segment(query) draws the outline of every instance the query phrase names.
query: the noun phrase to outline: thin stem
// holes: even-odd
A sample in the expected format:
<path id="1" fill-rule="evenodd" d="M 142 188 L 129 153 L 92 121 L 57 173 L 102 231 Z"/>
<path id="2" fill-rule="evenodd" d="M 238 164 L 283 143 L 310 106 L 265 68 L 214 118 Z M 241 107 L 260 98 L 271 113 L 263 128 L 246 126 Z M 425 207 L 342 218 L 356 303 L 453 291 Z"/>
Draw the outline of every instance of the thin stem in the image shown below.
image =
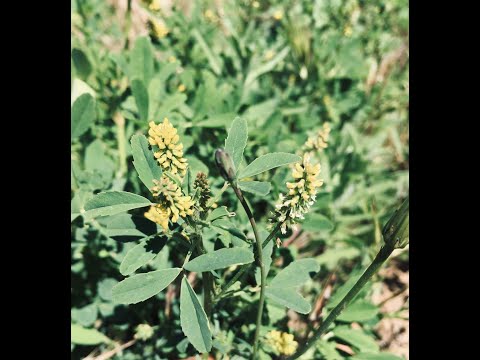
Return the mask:
<path id="1" fill-rule="evenodd" d="M 379 269 L 392 253 L 394 249 L 394 244 L 385 244 L 380 250 L 375 258 L 359 279 L 351 289 L 330 313 L 311 338 L 307 340 L 305 344 L 292 356 L 286 359 L 289 360 L 297 359 L 310 349 L 321 336 L 326 331 L 330 325 L 348 305 L 359 292 Z"/>
<path id="2" fill-rule="evenodd" d="M 223 288 L 220 292 L 215 298 L 215 301 L 217 301 L 221 299 L 221 298 L 233 284 L 239 280 L 239 278 L 243 276 L 251 268 L 251 264 L 247 264 L 242 266 L 233 277 Z"/>
<path id="3" fill-rule="evenodd" d="M 226 292 L 235 282 L 240 281 L 242 280 L 243 276 L 245 276 L 249 271 L 252 267 L 251 264 L 246 264 L 248 265 L 243 265 L 234 276 L 223 288 L 220 293 L 216 296 L 215 301 L 220 300 L 221 296 L 226 293 Z M 278 223 L 262 244 L 262 248 L 264 249 L 268 243 L 272 240 L 280 229 L 283 224 L 283 222 L 279 223 Z"/>
<path id="4" fill-rule="evenodd" d="M 261 240 L 259 235 L 257 226 L 252 213 L 240 189 L 236 185 L 232 183 L 232 187 L 237 197 L 241 203 L 248 217 L 254 233 L 257 253 L 257 264 L 260 268 L 261 280 L 261 287 L 259 303 L 257 313 L 257 317 L 253 351 L 253 359 L 255 360 L 258 350 L 258 344 L 259 338 L 265 298 L 266 278 L 266 274 L 263 262 L 263 249 Z"/>
<path id="5" fill-rule="evenodd" d="M 202 272 L 203 287 L 204 297 L 204 309 L 208 319 L 211 320 L 212 306 L 213 279 L 212 274 L 208 271 L 206 272 Z M 203 240 L 201 236 L 197 236 L 197 245 L 200 253 L 205 255 L 206 251 L 203 244 Z"/>
<path id="6" fill-rule="evenodd" d="M 125 41 L 124 49 L 127 49 L 129 46 L 129 35 L 132 21 L 131 16 L 131 0 L 127 0 L 127 7 L 125 15 L 125 30 L 124 28 L 126 38 Z"/>
<path id="7" fill-rule="evenodd" d="M 127 159 L 126 146 L 125 123 L 125 119 L 119 111 L 114 115 L 113 119 L 117 127 L 117 139 L 118 143 L 119 163 L 119 170 L 117 175 L 119 179 L 120 178 L 127 173 Z"/>

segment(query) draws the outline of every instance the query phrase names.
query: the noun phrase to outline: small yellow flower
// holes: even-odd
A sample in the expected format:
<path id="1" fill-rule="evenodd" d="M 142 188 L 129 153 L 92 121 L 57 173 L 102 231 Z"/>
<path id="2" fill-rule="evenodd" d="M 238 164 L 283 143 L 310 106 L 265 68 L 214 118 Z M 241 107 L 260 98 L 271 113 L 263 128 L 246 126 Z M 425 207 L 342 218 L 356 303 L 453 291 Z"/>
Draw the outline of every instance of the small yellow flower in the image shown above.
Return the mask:
<path id="1" fill-rule="evenodd" d="M 283 17 L 283 11 L 279 10 L 278 10 L 273 13 L 273 18 L 278 21 L 282 19 Z"/>
<path id="2" fill-rule="evenodd" d="M 149 339 L 153 336 L 154 332 L 154 330 L 150 325 L 146 324 L 140 324 L 136 327 L 134 337 L 135 339 L 139 339 L 144 341 Z"/>
<path id="3" fill-rule="evenodd" d="M 318 177 L 321 168 L 320 164 L 312 165 L 311 160 L 310 153 L 304 153 L 302 164 L 298 163 L 294 164 L 292 168 L 292 176 L 295 181 L 286 183 L 288 191 L 286 195 L 280 193 L 279 201 L 276 206 L 273 218 L 269 220 L 272 224 L 278 222 L 283 222 L 281 229 L 281 233 L 286 233 L 287 226 L 296 223 L 296 219 L 304 219 L 304 214 L 308 212 L 310 208 L 315 202 L 318 188 L 323 185 L 323 180 Z"/>
<path id="4" fill-rule="evenodd" d="M 328 147 L 329 136 L 331 129 L 328 122 L 323 124 L 322 128 L 313 135 L 309 137 L 303 147 L 303 150 L 307 151 L 322 150 Z"/>
<path id="5" fill-rule="evenodd" d="M 258 1 L 254 1 L 253 0 L 252 5 L 254 8 L 259 8 L 260 7 L 260 3 Z"/>
<path id="6" fill-rule="evenodd" d="M 177 89 L 179 92 L 185 92 L 186 88 L 187 87 L 183 84 L 180 84 Z"/>
<path id="7" fill-rule="evenodd" d="M 264 57 L 267 61 L 272 59 L 274 57 L 275 53 L 275 51 L 271 50 L 267 50 L 267 52 L 266 52 Z"/>
<path id="8" fill-rule="evenodd" d="M 159 22 L 158 20 L 153 18 L 149 18 L 147 22 L 147 26 L 149 27 L 151 33 L 155 38 L 159 39 L 163 38 L 168 35 L 169 31 L 169 30 L 164 24 Z"/>
<path id="9" fill-rule="evenodd" d="M 169 215 L 167 209 L 164 209 L 161 205 L 157 204 L 152 206 L 151 206 L 148 211 L 144 213 L 144 216 L 148 219 L 160 225 L 166 230 L 168 229 L 168 225 Z"/>
<path id="10" fill-rule="evenodd" d="M 154 11 L 158 11 L 161 10 L 161 4 L 160 0 L 151 0 L 149 6 L 148 6 L 150 10 Z"/>
<path id="11" fill-rule="evenodd" d="M 166 230 L 168 230 L 168 220 L 171 220 L 175 224 L 181 216 L 182 218 L 193 214 L 193 201 L 191 197 L 183 195 L 181 188 L 166 175 L 162 175 L 161 180 L 154 180 L 154 185 L 151 190 L 153 194 L 157 199 L 157 204 L 153 206 L 144 214 L 146 218 L 159 224 Z"/>
<path id="12" fill-rule="evenodd" d="M 153 120 L 149 124 L 150 128 L 148 132 L 149 136 L 148 140 L 150 145 L 158 147 L 158 151 L 155 152 L 154 155 L 163 170 L 169 171 L 173 174 L 178 174 L 183 177 L 185 175 L 188 164 L 186 159 L 183 156 L 183 144 L 179 142 L 179 137 L 177 131 L 169 121 L 168 118 L 164 118 L 163 123 L 157 125 Z"/>
<path id="13" fill-rule="evenodd" d="M 346 25 L 343 31 L 344 36 L 349 37 L 353 34 L 353 31 L 351 26 L 347 25 L 347 27 Z"/>
<path id="14" fill-rule="evenodd" d="M 177 58 L 174 56 L 169 56 L 168 61 L 168 62 L 173 63 L 177 61 Z"/>
<path id="15" fill-rule="evenodd" d="M 285 355 L 289 356 L 294 354 L 298 346 L 298 344 L 294 339 L 293 335 L 285 332 L 281 332 L 276 330 L 272 330 L 266 334 L 266 342 L 272 349 L 276 353 L 281 355 Z"/>
<path id="16" fill-rule="evenodd" d="M 211 9 L 207 9 L 204 13 L 204 17 L 205 17 L 207 21 L 214 22 L 214 23 L 218 21 L 218 17 L 216 15 Z"/>

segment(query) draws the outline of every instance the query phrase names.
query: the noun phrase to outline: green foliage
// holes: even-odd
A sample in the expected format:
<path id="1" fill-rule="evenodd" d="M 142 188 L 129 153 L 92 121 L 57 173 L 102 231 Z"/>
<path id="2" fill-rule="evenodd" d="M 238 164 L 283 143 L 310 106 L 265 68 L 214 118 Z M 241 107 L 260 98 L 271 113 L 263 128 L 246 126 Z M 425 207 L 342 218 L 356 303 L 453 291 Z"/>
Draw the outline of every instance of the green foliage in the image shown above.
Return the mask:
<path id="1" fill-rule="evenodd" d="M 180 301 L 180 318 L 182 330 L 190 342 L 199 352 L 204 353 L 210 351 L 212 346 L 212 337 L 207 317 L 201 303 L 185 277 L 182 279 Z"/>
<path id="2" fill-rule="evenodd" d="M 149 190 L 154 186 L 153 179 L 159 179 L 162 173 L 162 171 L 159 165 L 151 155 L 147 138 L 143 135 L 137 134 L 131 137 L 131 144 L 133 159 L 133 164 L 138 175 L 140 179 Z"/>
<path id="3" fill-rule="evenodd" d="M 251 250 L 244 248 L 226 248 L 214 251 L 199 256 L 185 264 L 184 268 L 189 271 L 200 272 L 205 272 L 225 268 L 234 265 L 241 265 L 250 263 L 254 261 L 254 256 Z"/>
<path id="4" fill-rule="evenodd" d="M 121 191 L 110 191 L 106 192 L 103 192 L 96 195 L 86 202 L 84 216 L 88 218 L 93 218 L 99 216 L 107 216 L 130 210 L 147 206 L 151 204 L 149 200 L 141 196 L 127 192 Z"/>
<path id="5" fill-rule="evenodd" d="M 95 101 L 91 95 L 86 93 L 77 98 L 73 104 L 71 112 L 71 135 L 72 139 L 78 137 L 87 131 L 91 124 L 95 118 Z"/>
<path id="6" fill-rule="evenodd" d="M 310 315 L 325 295 L 320 318 L 324 319 L 354 284 L 383 243 L 382 227 L 408 193 L 409 170 L 408 123 L 409 94 L 408 55 L 408 2 L 404 0 L 346 1 L 197 1 L 174 5 L 170 11 L 155 11 L 145 2 L 133 2 L 130 21 L 124 10 L 108 1 L 88 0 L 72 3 L 71 162 L 71 203 L 72 359 L 83 359 L 94 351 L 104 352 L 133 339 L 138 324 L 147 324 L 155 330 L 150 338 L 137 342 L 114 356 L 119 359 L 186 359 L 204 351 L 216 358 L 251 359 L 261 281 L 254 243 L 255 239 L 248 217 L 230 186 L 226 188 L 213 159 L 216 148 L 224 148 L 232 156 L 237 183 L 252 211 L 262 240 L 268 237 L 276 220 L 273 212 L 281 194 L 287 194 L 286 182 L 293 182 L 291 166 L 301 159 L 306 141 L 328 122 L 331 128 L 327 148 L 312 154 L 321 165 L 320 177 L 324 181 L 309 212 L 284 234 L 278 232 L 263 250 L 263 263 L 267 272 L 267 294 L 261 329 L 260 358 L 279 359 L 263 344 L 262 336 L 271 329 L 292 333 L 298 343 L 305 339 L 301 327 L 311 323 L 309 315 L 293 316 L 292 311 Z M 383 313 L 371 297 L 384 287 L 382 274 L 376 276 L 341 314 L 307 356 L 315 359 L 392 360 L 401 358 L 380 350 L 376 326 L 381 319 L 400 315 Z M 208 175 L 212 208 L 170 223 L 167 231 L 143 215 L 158 200 L 150 194 L 154 179 L 169 176 L 193 202 L 199 195 L 193 184 L 199 171 Z M 166 116 L 176 128 L 190 169 L 184 179 L 162 170 L 147 139 L 148 121 L 161 122 Z M 155 18 L 169 30 L 165 37 L 156 37 L 145 22 Z M 408 250 L 395 258 L 396 266 L 408 267 Z M 350 345 L 355 355 L 346 354 L 336 344 Z M 333 273 L 336 280 L 330 285 L 327 281 Z"/>
<path id="7" fill-rule="evenodd" d="M 297 292 L 300 285 L 301 285 L 310 279 L 309 273 L 315 273 L 319 271 L 319 265 L 314 259 L 302 259 L 293 262 L 274 277 L 267 288 L 266 296 L 278 304 L 283 305 L 291 309 L 300 313 L 306 314 L 311 311 L 311 304 Z"/>
<path id="8" fill-rule="evenodd" d="M 165 269 L 134 275 L 120 282 L 112 288 L 112 298 L 115 303 L 128 304 L 134 304 L 150 298 L 158 293 L 168 286 L 179 274 L 182 270 L 179 268 L 173 268 L 171 269 Z"/>

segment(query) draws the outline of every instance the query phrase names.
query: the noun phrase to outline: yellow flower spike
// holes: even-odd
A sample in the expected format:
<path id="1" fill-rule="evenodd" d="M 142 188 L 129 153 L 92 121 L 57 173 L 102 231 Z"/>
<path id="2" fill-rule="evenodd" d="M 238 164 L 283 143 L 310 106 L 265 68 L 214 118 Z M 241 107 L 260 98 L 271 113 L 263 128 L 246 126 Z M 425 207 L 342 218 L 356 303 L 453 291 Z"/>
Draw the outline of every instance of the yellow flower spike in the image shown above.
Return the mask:
<path id="1" fill-rule="evenodd" d="M 273 13 L 273 18 L 278 21 L 282 19 L 283 17 L 283 11 L 279 10 L 278 10 Z"/>
<path id="2" fill-rule="evenodd" d="M 310 136 L 307 141 L 303 147 L 303 151 L 316 151 L 314 150 L 320 151 L 328 147 L 329 136 L 331 129 L 329 123 L 324 123 L 321 129 L 317 131 L 314 135 Z"/>
<path id="3" fill-rule="evenodd" d="M 286 333 L 275 330 L 272 330 L 266 334 L 265 339 L 267 344 L 271 347 L 273 351 L 280 355 L 286 355 L 288 356 L 294 354 L 299 344 L 294 340 L 294 335 Z"/>
<path id="4" fill-rule="evenodd" d="M 154 11 L 158 11 L 161 10 L 161 4 L 160 0 L 151 0 L 149 6 L 148 6 L 150 10 Z"/>
<path id="5" fill-rule="evenodd" d="M 147 20 L 147 25 L 150 31 L 150 34 L 154 37 L 158 39 L 161 39 L 165 37 L 169 34 L 170 30 L 163 24 L 156 19 L 152 17 Z"/>
<path id="6" fill-rule="evenodd" d="M 153 120 L 149 122 L 148 140 L 150 145 L 158 147 L 158 151 L 153 154 L 161 166 L 163 170 L 169 171 L 174 174 L 178 174 L 182 177 L 185 176 L 187 167 L 187 160 L 183 156 L 183 144 L 179 143 L 180 138 L 175 127 L 169 122 L 168 118 L 164 118 L 163 122 L 157 125 Z"/>
<path id="7" fill-rule="evenodd" d="M 146 218 L 160 225 L 166 230 L 168 230 L 169 211 L 161 206 L 159 205 L 155 205 L 150 207 L 150 208 L 144 215 Z"/>
<path id="8" fill-rule="evenodd" d="M 291 225 L 295 224 L 297 219 L 303 219 L 306 214 L 315 201 L 318 188 L 323 184 L 323 180 L 317 178 L 320 172 L 320 164 L 312 164 L 310 154 L 306 152 L 303 156 L 302 163 L 296 163 L 292 169 L 292 175 L 296 181 L 294 182 L 287 182 L 286 186 L 289 190 L 287 195 L 281 194 L 278 202 L 277 202 L 273 216 L 270 220 L 272 227 L 275 222 L 281 222 L 286 221 L 281 228 L 281 233 L 286 234 L 287 225 Z"/>
<path id="9" fill-rule="evenodd" d="M 154 206 L 151 207 L 149 211 L 145 213 L 145 217 L 161 225 L 166 230 L 168 230 L 168 219 L 175 223 L 178 221 L 180 217 L 185 217 L 193 214 L 193 206 L 194 204 L 190 196 L 183 195 L 180 187 L 164 174 L 160 180 L 154 180 L 154 185 L 151 190 L 153 194 L 157 199 L 158 203 Z"/>

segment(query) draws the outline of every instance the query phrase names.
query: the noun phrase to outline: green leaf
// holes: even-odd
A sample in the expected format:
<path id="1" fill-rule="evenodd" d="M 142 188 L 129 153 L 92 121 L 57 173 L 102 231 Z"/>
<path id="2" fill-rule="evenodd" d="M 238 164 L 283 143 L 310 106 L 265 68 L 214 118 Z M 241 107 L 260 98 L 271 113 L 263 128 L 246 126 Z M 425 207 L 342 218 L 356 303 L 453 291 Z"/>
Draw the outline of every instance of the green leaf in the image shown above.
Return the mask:
<path id="1" fill-rule="evenodd" d="M 233 223 L 225 218 L 220 218 L 222 219 L 217 219 L 211 223 L 213 229 L 219 233 L 230 238 L 231 241 L 234 241 L 233 237 L 237 238 L 241 240 L 241 245 L 239 245 L 234 242 L 234 246 L 248 246 L 247 239 L 244 233 L 234 227 Z"/>
<path id="2" fill-rule="evenodd" d="M 346 326 L 338 326 L 333 329 L 333 332 L 336 337 L 355 347 L 361 352 L 379 352 L 379 346 L 374 339 L 366 334 L 362 330 L 356 329 L 352 329 Z"/>
<path id="3" fill-rule="evenodd" d="M 127 213 L 120 213 L 118 214 L 98 219 L 98 222 L 104 227 L 103 232 L 105 235 L 122 242 L 137 241 L 154 234 L 157 232 L 157 227 L 154 223 L 142 216 L 133 216 Z"/>
<path id="4" fill-rule="evenodd" d="M 205 41 L 203 37 L 197 29 L 192 30 L 192 34 L 205 54 L 208 60 L 210 66 L 217 76 L 221 74 L 221 64 L 218 57 L 211 51 L 211 46 L 208 45 Z"/>
<path id="5" fill-rule="evenodd" d="M 256 159 L 240 172 L 237 177 L 240 179 L 250 177 L 261 173 L 280 166 L 301 161 L 301 157 L 290 153 L 276 152 L 278 153 L 271 153 L 261 156 Z"/>
<path id="6" fill-rule="evenodd" d="M 309 272 L 318 272 L 320 268 L 318 263 L 313 259 L 307 259 L 296 260 L 291 263 L 279 273 L 275 277 L 267 287 L 265 295 L 277 303 L 285 306 L 297 312 L 305 314 L 310 312 L 311 306 L 301 295 L 297 293 L 297 289 L 304 283 L 310 279 Z"/>
<path id="7" fill-rule="evenodd" d="M 232 217 L 236 215 L 234 212 L 229 212 L 226 206 L 221 206 L 211 211 L 209 215 L 207 216 L 206 221 L 214 221 L 221 218 L 228 217 Z"/>
<path id="8" fill-rule="evenodd" d="M 93 173 L 96 172 L 101 176 L 102 180 L 109 184 L 112 180 L 115 169 L 115 164 L 111 158 L 106 155 L 105 146 L 100 139 L 96 139 L 90 144 L 88 146 L 85 151 L 85 170 Z"/>
<path id="9" fill-rule="evenodd" d="M 137 134 L 132 136 L 131 140 L 131 144 L 133 159 L 133 164 L 137 172 L 140 179 L 146 187 L 150 190 L 153 186 L 153 179 L 159 180 L 162 174 L 162 170 L 155 158 L 152 151 L 148 148 L 149 144 L 147 138 L 141 134 Z"/>
<path id="10" fill-rule="evenodd" d="M 160 292 L 165 288 L 178 276 L 182 269 L 180 268 L 171 268 L 169 269 L 164 269 L 135 275 L 125 279 L 112 288 L 112 299 L 114 303 L 129 304 L 134 304 L 148 299 Z"/>
<path id="11" fill-rule="evenodd" d="M 77 324 L 71 324 L 71 342 L 75 344 L 84 345 L 95 345 L 101 343 L 107 343 L 110 341 L 106 336 L 95 329 L 88 329 L 81 326 Z"/>
<path id="12" fill-rule="evenodd" d="M 289 51 L 289 47 L 287 46 L 281 50 L 275 57 L 266 63 L 251 70 L 248 74 L 245 81 L 245 87 L 248 87 L 255 79 L 264 74 L 274 69 L 275 66 L 286 57 Z"/>
<path id="13" fill-rule="evenodd" d="M 74 65 L 77 73 L 81 78 L 86 79 L 91 72 L 92 71 L 92 67 L 89 60 L 88 59 L 87 55 L 81 50 L 77 48 L 74 48 L 71 54 Z"/>
<path id="14" fill-rule="evenodd" d="M 154 69 L 154 62 L 153 53 L 149 37 L 138 37 L 130 55 L 130 68 L 129 66 L 130 76 L 131 80 L 136 79 L 141 80 L 146 88 L 148 88 L 149 83 L 153 75 Z"/>
<path id="15" fill-rule="evenodd" d="M 404 360 L 403 358 L 393 354 L 389 353 L 381 353 L 377 354 L 367 353 L 360 353 L 360 354 L 353 356 L 348 359 L 353 360 Z"/>
<path id="16" fill-rule="evenodd" d="M 250 125 L 255 124 L 256 127 L 260 127 L 263 126 L 273 113 L 277 110 L 278 106 L 278 99 L 271 99 L 251 106 L 241 115 Z"/>
<path id="17" fill-rule="evenodd" d="M 73 104 L 71 112 L 71 139 L 78 137 L 88 130 L 96 115 L 95 104 L 95 100 L 89 93 L 85 93 L 78 97 Z"/>
<path id="18" fill-rule="evenodd" d="M 107 301 L 111 301 L 112 297 L 112 288 L 119 282 L 115 279 L 111 278 L 106 278 L 99 282 L 97 286 L 97 290 L 99 295 L 101 299 Z"/>
<path id="19" fill-rule="evenodd" d="M 131 83 L 132 92 L 134 97 L 140 118 L 143 121 L 148 121 L 149 109 L 149 99 L 147 90 L 142 80 L 138 79 L 134 79 Z"/>
<path id="20" fill-rule="evenodd" d="M 353 322 L 361 322 L 366 321 L 371 319 L 377 315 L 379 310 L 376 306 L 364 300 L 360 300 L 351 304 L 339 315 L 337 319 L 338 321 Z"/>
<path id="21" fill-rule="evenodd" d="M 162 103 L 155 113 L 155 118 L 162 118 L 169 115 L 172 111 L 178 108 L 183 104 L 184 104 L 187 98 L 186 94 L 180 93 L 175 93 L 164 98 Z"/>
<path id="22" fill-rule="evenodd" d="M 342 360 L 344 359 L 336 349 L 336 344 L 337 343 L 324 340 L 320 340 L 315 344 L 318 351 L 323 355 L 324 359 L 325 360 Z"/>
<path id="23" fill-rule="evenodd" d="M 132 274 L 134 272 L 141 267 L 145 265 L 157 255 L 161 250 L 166 242 L 166 238 L 154 237 L 152 238 L 147 238 L 145 239 L 128 251 L 119 267 L 120 273 L 125 276 Z"/>
<path id="24" fill-rule="evenodd" d="M 218 250 L 205 254 L 199 256 L 185 264 L 184 268 L 189 271 L 198 272 L 202 272 L 215 270 L 225 268 L 234 265 L 248 264 L 254 261 L 254 256 L 251 250 L 244 248 L 235 247 L 233 248 L 226 248 Z"/>
<path id="25" fill-rule="evenodd" d="M 195 124 L 196 127 L 213 128 L 221 128 L 225 127 L 229 124 L 231 119 L 235 117 L 236 113 L 228 112 L 230 113 L 216 114 L 212 115 L 207 118 L 196 123 Z"/>
<path id="26" fill-rule="evenodd" d="M 225 142 L 225 150 L 231 157 L 236 171 L 237 171 L 242 161 L 243 153 L 247 143 L 248 133 L 247 122 L 243 119 L 237 116 L 233 121 L 231 126 L 228 132 L 227 138 Z"/>
<path id="27" fill-rule="evenodd" d="M 183 277 L 181 286 L 180 303 L 180 320 L 183 333 L 185 334 L 192 345 L 201 353 L 210 352 L 212 345 L 212 336 L 208 320 L 205 312 L 198 299 L 198 298 L 185 277 Z"/>
<path id="28" fill-rule="evenodd" d="M 306 216 L 306 217 L 302 225 L 302 229 L 306 231 L 310 231 L 312 232 L 325 230 L 326 231 L 331 231 L 334 227 L 331 221 L 325 216 L 321 214 L 315 213 L 311 213 Z"/>
<path id="29" fill-rule="evenodd" d="M 96 195 L 86 202 L 84 216 L 89 219 L 99 216 L 104 216 L 113 215 L 118 213 L 127 211 L 132 209 L 145 207 L 152 204 L 149 200 L 139 195 L 122 191 L 108 191 L 106 192 L 102 192 Z"/>
<path id="30" fill-rule="evenodd" d="M 71 308 L 71 318 L 74 322 L 78 323 L 83 326 L 89 326 L 93 325 L 97 317 L 98 310 L 97 305 L 94 303 L 85 306 L 81 308 Z"/>
<path id="31" fill-rule="evenodd" d="M 186 157 L 188 161 L 188 166 L 191 171 L 193 177 L 195 177 L 198 172 L 202 172 L 207 175 L 208 175 L 209 171 L 208 167 L 201 161 L 199 160 L 195 157 L 187 155 Z"/>
<path id="32" fill-rule="evenodd" d="M 272 300 L 276 303 L 287 307 L 299 313 L 308 314 L 311 310 L 311 306 L 309 302 L 298 293 L 288 288 L 271 287 L 267 287 L 266 296 Z"/>
<path id="33" fill-rule="evenodd" d="M 240 181 L 239 184 L 240 189 L 258 196 L 265 196 L 270 192 L 271 188 L 271 184 L 270 182 L 250 181 Z"/>

